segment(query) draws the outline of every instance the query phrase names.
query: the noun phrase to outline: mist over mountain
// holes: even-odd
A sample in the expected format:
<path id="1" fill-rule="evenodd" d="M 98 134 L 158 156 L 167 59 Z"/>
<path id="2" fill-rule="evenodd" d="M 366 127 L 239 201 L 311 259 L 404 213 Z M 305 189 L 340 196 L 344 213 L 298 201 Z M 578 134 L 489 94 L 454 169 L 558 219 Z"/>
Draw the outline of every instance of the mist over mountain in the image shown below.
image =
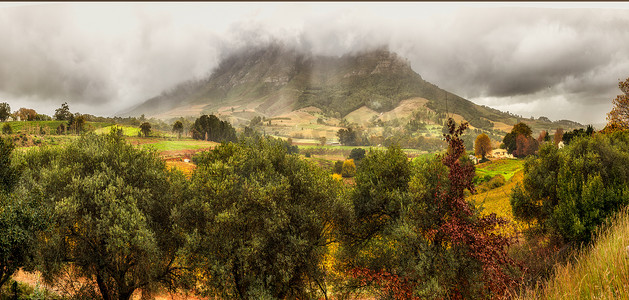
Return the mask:
<path id="1" fill-rule="evenodd" d="M 494 127 L 498 124 L 514 125 L 521 117 L 476 104 L 426 81 L 412 69 L 409 61 L 384 47 L 338 56 L 316 55 L 287 46 L 280 42 L 273 42 L 265 46 L 242 48 L 224 59 L 206 78 L 186 81 L 118 115 L 144 115 L 162 118 L 197 115 L 226 111 L 245 119 L 254 116 L 274 117 L 307 107 L 319 108 L 325 115 L 341 119 L 354 111 L 364 108 L 380 113 L 394 110 L 404 100 L 414 98 L 426 99 L 424 106 L 435 113 L 458 116 L 475 127 Z M 552 123 L 546 118 L 539 118 L 537 122 Z M 581 124 L 567 122 L 568 127 L 577 127 Z"/>

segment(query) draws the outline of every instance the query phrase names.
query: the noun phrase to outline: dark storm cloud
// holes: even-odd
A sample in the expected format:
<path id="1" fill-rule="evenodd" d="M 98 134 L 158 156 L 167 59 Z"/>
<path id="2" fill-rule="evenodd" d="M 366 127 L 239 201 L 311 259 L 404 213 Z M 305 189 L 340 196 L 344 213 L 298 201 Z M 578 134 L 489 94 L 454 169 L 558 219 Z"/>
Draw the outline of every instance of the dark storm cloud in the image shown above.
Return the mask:
<path id="1" fill-rule="evenodd" d="M 206 76 L 226 56 L 241 48 L 277 40 L 300 49 L 323 55 L 340 55 L 388 45 L 391 50 L 409 59 L 414 70 L 427 80 L 452 92 L 482 104 L 553 117 L 544 107 L 574 104 L 574 116 L 581 116 L 593 109 L 601 121 L 618 91 L 616 82 L 629 76 L 629 9 L 624 9 L 458 8 L 467 4 L 401 3 L 270 3 L 266 4 L 238 3 L 136 4 L 102 3 L 98 4 L 50 4 L 0 8 L 0 38 L 4 41 L 0 51 L 0 96 L 58 105 L 63 100 L 87 107 L 101 104 L 102 114 L 113 113 L 152 97 L 184 80 Z"/>

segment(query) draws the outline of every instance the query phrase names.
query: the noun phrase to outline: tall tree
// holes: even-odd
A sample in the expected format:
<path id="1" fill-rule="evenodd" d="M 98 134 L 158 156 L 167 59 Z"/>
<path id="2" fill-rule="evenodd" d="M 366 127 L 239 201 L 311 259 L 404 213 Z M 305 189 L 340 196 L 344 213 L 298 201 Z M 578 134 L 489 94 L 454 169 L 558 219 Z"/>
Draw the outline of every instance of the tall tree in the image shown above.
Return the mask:
<path id="1" fill-rule="evenodd" d="M 0 103 L 0 121 L 4 122 L 5 121 L 6 121 L 11 114 L 11 111 L 10 106 L 8 103 L 4 102 L 2 103 Z"/>
<path id="2" fill-rule="evenodd" d="M 180 212 L 181 228 L 190 228 L 190 252 L 189 260 L 196 268 L 201 287 L 209 295 L 224 299 L 320 299 L 325 296 L 325 274 L 322 263 L 333 226 L 333 215 L 339 208 L 336 196 L 338 183 L 319 168 L 287 152 L 284 140 L 259 138 L 244 141 L 238 144 L 224 143 L 196 158 L 198 166 L 192 177 L 192 185 L 195 195 Z"/>
<path id="3" fill-rule="evenodd" d="M 61 106 L 61 107 L 55 110 L 54 118 L 57 120 L 70 120 L 73 116 L 69 109 L 67 102 L 64 102 Z"/>
<path id="4" fill-rule="evenodd" d="M 562 128 L 557 128 L 554 135 L 554 145 L 557 146 L 563 139 L 564 132 Z"/>
<path id="5" fill-rule="evenodd" d="M 491 141 L 489 137 L 484 133 L 478 135 L 475 141 L 474 146 L 475 154 L 476 156 L 480 156 L 483 160 L 485 160 L 487 154 L 491 153 L 492 149 Z"/>
<path id="6" fill-rule="evenodd" d="M 39 240 L 38 266 L 47 281 L 52 282 L 61 275 L 63 270 L 71 266 L 74 272 L 96 286 L 103 299 L 129 299 L 134 291 L 139 288 L 149 291 L 157 286 L 170 286 L 175 282 L 180 267 L 177 258 L 177 251 L 183 243 L 173 226 L 172 213 L 176 205 L 186 197 L 185 177 L 179 172 L 171 172 L 155 152 L 135 148 L 114 133 L 106 136 L 87 135 L 55 149 L 45 148 L 28 151 L 26 158 L 26 170 L 23 177 L 24 185 L 28 185 L 27 197 L 32 201 L 39 203 L 50 213 L 52 228 L 44 232 Z"/>
<path id="7" fill-rule="evenodd" d="M 629 77 L 624 81 L 620 81 L 618 85 L 623 94 L 617 96 L 612 102 L 613 106 L 612 110 L 608 113 L 607 117 L 608 125 L 617 127 L 625 129 L 629 129 Z"/>
<path id="8" fill-rule="evenodd" d="M 172 131 L 178 134 L 178 138 L 181 138 L 181 136 L 183 132 L 183 123 L 179 120 L 177 120 L 173 125 Z"/>
<path id="9" fill-rule="evenodd" d="M 144 137 L 148 137 L 151 131 L 151 127 L 150 123 L 146 122 L 143 122 L 140 126 L 140 130 Z"/>

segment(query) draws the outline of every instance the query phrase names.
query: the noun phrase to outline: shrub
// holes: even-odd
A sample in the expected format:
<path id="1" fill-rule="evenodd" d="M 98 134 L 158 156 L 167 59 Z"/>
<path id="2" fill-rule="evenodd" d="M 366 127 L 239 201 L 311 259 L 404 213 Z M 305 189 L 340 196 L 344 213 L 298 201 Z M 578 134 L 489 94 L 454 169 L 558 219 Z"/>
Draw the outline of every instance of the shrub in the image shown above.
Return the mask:
<path id="1" fill-rule="evenodd" d="M 2 133 L 5 134 L 12 134 L 13 132 L 13 130 L 10 124 L 8 123 L 4 123 L 2 127 Z"/>
<path id="2" fill-rule="evenodd" d="M 356 171 L 356 166 L 353 159 L 348 159 L 343 162 L 342 170 L 341 175 L 344 177 L 352 177 L 355 175 Z"/>

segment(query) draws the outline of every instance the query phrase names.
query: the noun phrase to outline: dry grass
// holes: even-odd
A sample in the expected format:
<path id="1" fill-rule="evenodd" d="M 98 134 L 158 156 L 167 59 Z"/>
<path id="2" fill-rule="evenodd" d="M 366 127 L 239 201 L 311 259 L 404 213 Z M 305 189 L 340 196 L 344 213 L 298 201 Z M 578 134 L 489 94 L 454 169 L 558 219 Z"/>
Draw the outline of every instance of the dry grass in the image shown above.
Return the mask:
<path id="1" fill-rule="evenodd" d="M 547 281 L 546 285 L 527 291 L 521 299 L 629 299 L 629 249 L 629 209 L 624 209 L 615 216 L 610 226 L 605 229 L 599 229 L 598 236 L 595 243 L 585 248 L 578 254 L 573 262 L 555 267 L 555 274 Z"/>
<path id="2" fill-rule="evenodd" d="M 520 171 L 514 174 L 508 182 L 505 185 L 485 192 L 476 194 L 468 197 L 467 200 L 474 204 L 478 208 L 482 209 L 481 214 L 486 215 L 494 213 L 498 216 L 510 221 L 510 226 L 507 227 L 503 233 L 512 236 L 518 233 L 524 228 L 525 224 L 517 221 L 514 219 L 510 203 L 510 196 L 512 188 L 522 181 L 523 177 L 523 171 Z"/>

